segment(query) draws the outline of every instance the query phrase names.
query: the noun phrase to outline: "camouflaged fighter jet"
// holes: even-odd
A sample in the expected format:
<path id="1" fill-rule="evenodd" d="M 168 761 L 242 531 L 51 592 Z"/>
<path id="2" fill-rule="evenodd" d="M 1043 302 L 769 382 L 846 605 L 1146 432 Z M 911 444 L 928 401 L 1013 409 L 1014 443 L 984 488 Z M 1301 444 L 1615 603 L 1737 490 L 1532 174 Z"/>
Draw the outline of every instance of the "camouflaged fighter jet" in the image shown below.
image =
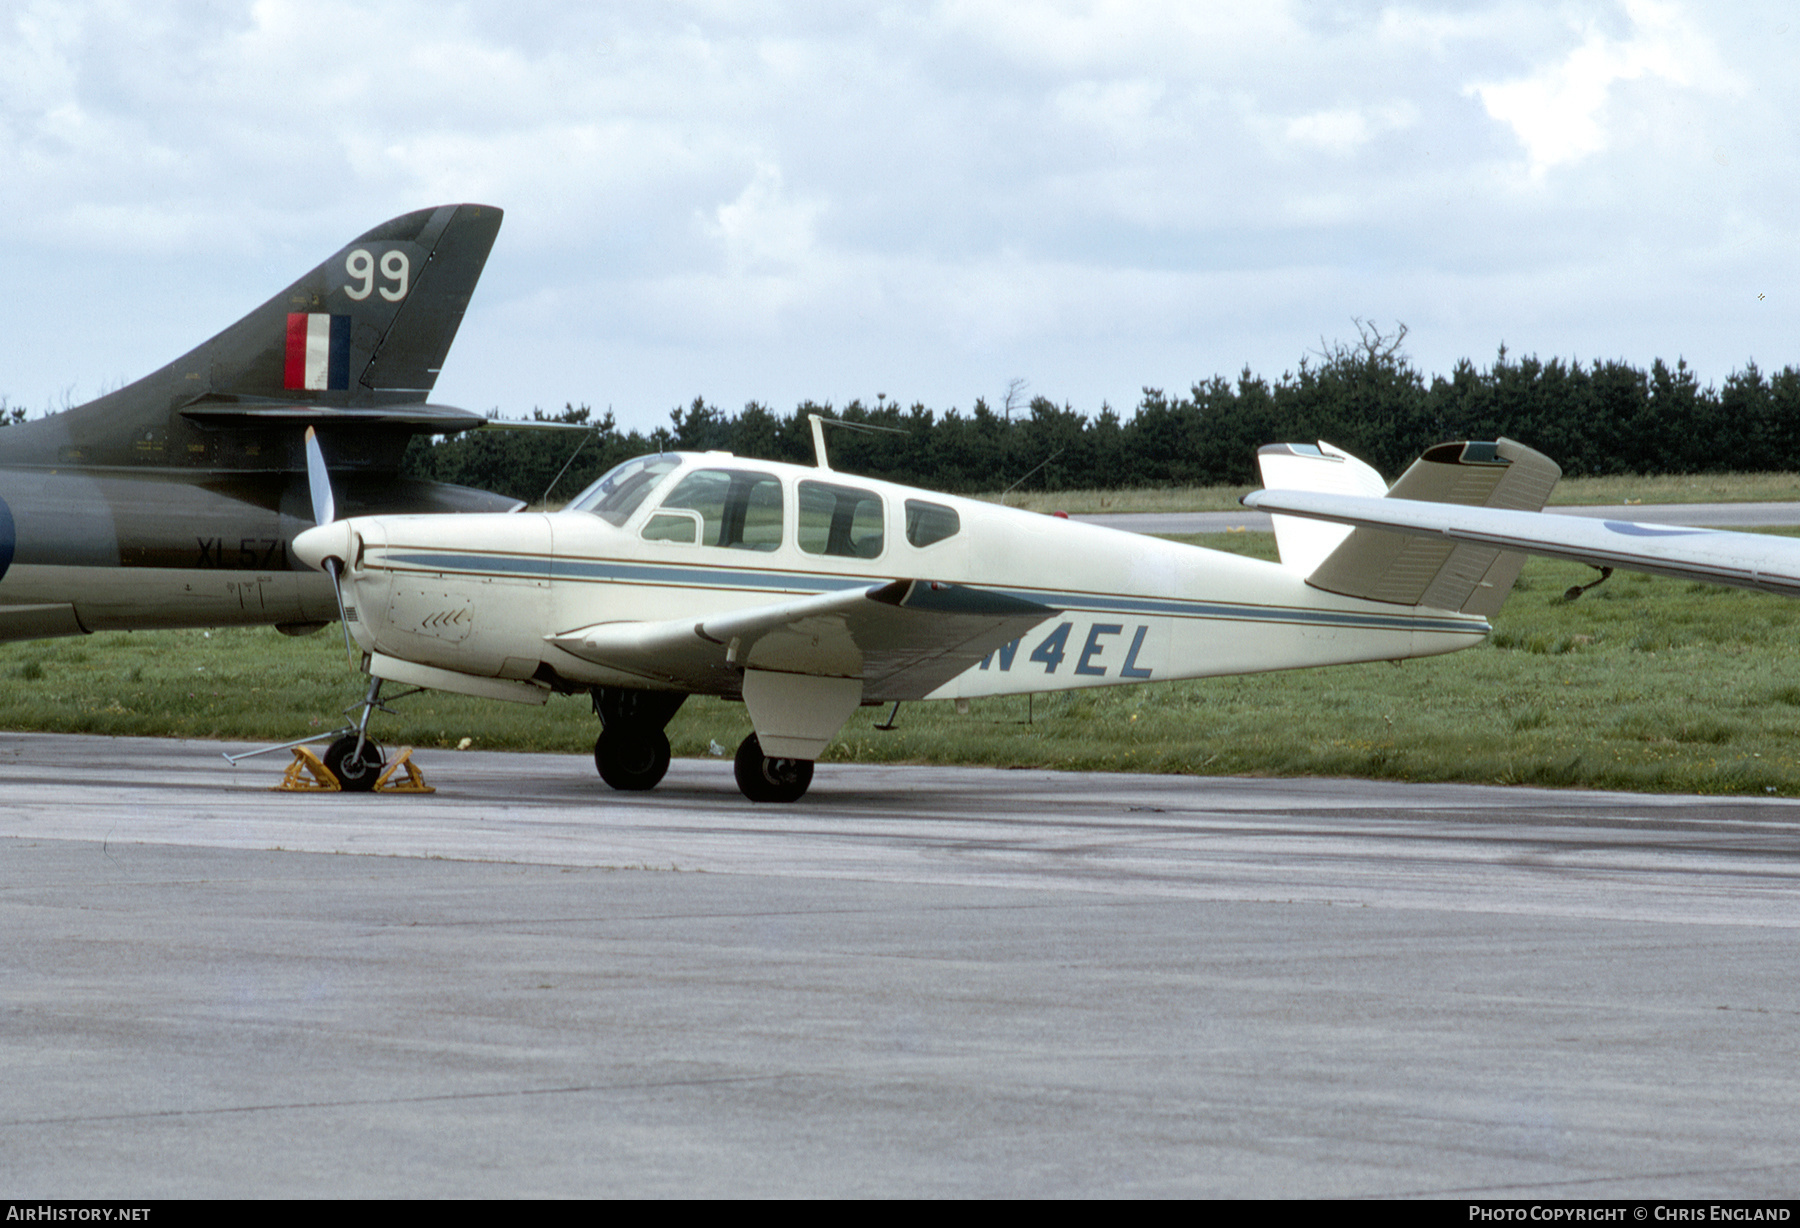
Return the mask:
<path id="1" fill-rule="evenodd" d="M 178 360 L 128 386 L 68 411 L 0 429 L 0 643 L 115 629 L 267 624 L 300 635 L 339 617 L 331 581 L 293 556 L 291 539 L 314 524 L 304 441 L 307 426 L 316 428 L 345 515 L 513 511 L 517 501 L 485 492 L 398 477 L 401 455 L 413 434 L 454 432 L 482 425 L 481 415 L 427 401 L 502 222 L 501 209 L 461 203 L 408 213 L 366 232 L 246 317 Z"/>

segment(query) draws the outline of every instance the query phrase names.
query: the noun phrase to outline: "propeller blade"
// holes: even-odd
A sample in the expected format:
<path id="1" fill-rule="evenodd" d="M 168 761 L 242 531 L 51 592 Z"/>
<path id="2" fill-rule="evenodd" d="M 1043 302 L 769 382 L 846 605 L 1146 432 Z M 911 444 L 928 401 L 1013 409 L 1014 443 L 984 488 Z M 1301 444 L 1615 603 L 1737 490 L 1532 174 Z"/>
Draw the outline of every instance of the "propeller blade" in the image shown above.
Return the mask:
<path id="1" fill-rule="evenodd" d="M 357 660 L 357 654 L 349 630 L 340 577 L 340 562 L 335 558 L 327 558 L 324 563 L 331 579 L 340 617 L 340 624 L 344 637 L 347 655 L 353 665 Z"/>
<path id="2" fill-rule="evenodd" d="M 305 448 L 308 474 L 315 524 L 321 526 L 331 523 L 335 520 L 335 501 L 328 472 L 314 428 L 309 425 L 305 433 Z M 344 637 L 347 655 L 353 664 L 358 657 L 349 631 L 341 581 L 340 562 L 335 558 L 326 558 L 323 563 L 331 579 Z"/>
<path id="3" fill-rule="evenodd" d="M 305 433 L 305 446 L 308 474 L 315 525 L 328 524 L 335 520 L 335 502 L 329 475 L 314 428 L 309 425 Z"/>

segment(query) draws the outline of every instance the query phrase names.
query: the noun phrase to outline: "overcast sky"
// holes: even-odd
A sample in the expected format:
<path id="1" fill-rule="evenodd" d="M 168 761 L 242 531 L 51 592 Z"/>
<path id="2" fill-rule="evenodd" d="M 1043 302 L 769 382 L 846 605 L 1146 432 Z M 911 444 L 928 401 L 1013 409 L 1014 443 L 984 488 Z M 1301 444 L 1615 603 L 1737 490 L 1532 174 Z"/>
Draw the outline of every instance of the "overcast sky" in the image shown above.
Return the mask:
<path id="1" fill-rule="evenodd" d="M 888 397 L 941 409 L 1001 398 L 1010 379 L 1084 412 L 1134 408 L 1143 384 L 1175 389 L 1246 366 L 1275 378 L 1324 341 L 1354 336 L 1352 317 L 1409 325 L 1409 353 L 1428 372 L 1496 353 L 1689 362 L 1711 383 L 1753 359 L 1767 369 L 1800 363 L 1796 275 L 1800 261 L 1800 4 L 1606 0 L 1553 3 L 1033 3 L 969 0 L 930 4 L 422 2 L 0 0 L 0 394 L 33 410 L 83 400 L 147 373 L 236 319 L 364 229 L 409 209 L 462 200 L 502 206 L 507 218 L 434 399 L 511 416 L 582 401 L 646 428 L 697 395 L 725 408 Z"/>

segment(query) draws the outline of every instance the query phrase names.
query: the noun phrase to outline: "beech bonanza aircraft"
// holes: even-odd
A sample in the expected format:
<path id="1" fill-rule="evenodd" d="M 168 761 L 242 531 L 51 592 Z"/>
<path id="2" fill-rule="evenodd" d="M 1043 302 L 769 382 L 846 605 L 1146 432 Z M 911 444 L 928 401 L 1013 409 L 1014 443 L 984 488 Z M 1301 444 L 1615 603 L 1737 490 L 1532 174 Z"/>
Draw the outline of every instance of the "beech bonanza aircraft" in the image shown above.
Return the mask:
<path id="1" fill-rule="evenodd" d="M 859 705 L 1050 691 L 1447 653 L 1482 641 L 1524 558 L 1489 545 L 1419 539 L 1280 516 L 1277 564 L 833 472 L 815 419 L 816 468 L 756 461 L 724 453 L 647 455 L 614 468 L 558 513 L 443 518 L 380 516 L 335 520 L 330 484 L 316 462 L 316 528 L 295 539 L 294 553 L 339 578 L 346 619 L 371 678 L 361 724 L 335 744 L 325 760 L 347 784 L 368 788 L 382 760 L 366 729 L 384 681 L 541 705 L 552 692 L 590 692 L 603 724 L 594 754 L 601 777 L 616 789 L 649 789 L 661 780 L 671 756 L 664 727 L 690 693 L 742 699 L 755 728 L 736 751 L 736 781 L 751 801 L 794 802 L 808 789 L 815 759 Z M 1561 473 L 1545 456 L 1506 441 L 1436 446 L 1389 489 L 1372 469 L 1324 444 L 1263 448 L 1264 481 L 1391 504 L 1420 499 L 1536 514 Z"/>
<path id="2" fill-rule="evenodd" d="M 488 492 L 398 478 L 400 456 L 412 434 L 453 432 L 483 425 L 482 415 L 426 402 L 498 232 L 501 210 L 464 203 L 421 210 L 376 226 L 212 340 L 134 384 L 62 413 L 0 429 L 0 642 L 130 628 L 272 624 L 298 635 L 338 616 L 331 584 L 292 556 L 290 541 L 313 523 L 302 437 L 309 424 L 324 438 L 335 466 L 339 500 L 351 513 L 505 511 L 519 504 Z"/>

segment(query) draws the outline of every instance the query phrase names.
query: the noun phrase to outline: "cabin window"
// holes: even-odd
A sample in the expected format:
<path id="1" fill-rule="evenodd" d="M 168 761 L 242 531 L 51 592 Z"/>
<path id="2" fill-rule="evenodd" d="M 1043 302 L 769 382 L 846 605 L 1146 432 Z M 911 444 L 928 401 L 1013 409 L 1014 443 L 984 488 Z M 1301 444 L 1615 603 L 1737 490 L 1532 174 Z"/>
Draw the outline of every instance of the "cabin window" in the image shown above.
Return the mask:
<path id="1" fill-rule="evenodd" d="M 622 525 L 664 479 L 681 464 L 681 458 L 672 454 L 640 457 L 615 467 L 570 501 L 565 510 L 577 510 L 589 512 L 617 526 Z"/>
<path id="2" fill-rule="evenodd" d="M 875 558 L 882 553 L 884 541 L 884 514 L 880 496 L 865 489 L 808 480 L 799 484 L 798 542 L 806 553 L 858 558 Z"/>
<path id="3" fill-rule="evenodd" d="M 953 536 L 960 531 L 960 517 L 953 508 L 925 501 L 908 499 L 905 503 L 907 540 L 913 547 L 925 547 Z"/>
<path id="4" fill-rule="evenodd" d="M 777 550 L 782 540 L 782 493 L 779 481 L 769 474 L 738 470 L 708 469 L 691 473 L 682 479 L 647 522 L 642 534 L 646 540 L 668 541 L 765 552 Z"/>

